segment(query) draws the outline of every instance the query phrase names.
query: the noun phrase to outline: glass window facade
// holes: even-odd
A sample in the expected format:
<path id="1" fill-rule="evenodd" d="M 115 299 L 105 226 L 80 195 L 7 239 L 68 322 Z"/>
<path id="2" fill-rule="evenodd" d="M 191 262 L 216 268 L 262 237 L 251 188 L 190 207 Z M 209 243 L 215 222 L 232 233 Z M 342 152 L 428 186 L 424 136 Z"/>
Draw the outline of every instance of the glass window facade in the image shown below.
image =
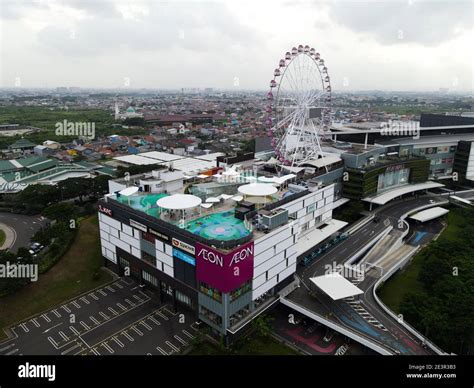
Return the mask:
<path id="1" fill-rule="evenodd" d="M 397 186 L 407 184 L 409 183 L 410 169 L 400 169 L 395 171 L 387 172 L 384 174 L 379 175 L 378 180 L 377 191 L 381 191 Z"/>

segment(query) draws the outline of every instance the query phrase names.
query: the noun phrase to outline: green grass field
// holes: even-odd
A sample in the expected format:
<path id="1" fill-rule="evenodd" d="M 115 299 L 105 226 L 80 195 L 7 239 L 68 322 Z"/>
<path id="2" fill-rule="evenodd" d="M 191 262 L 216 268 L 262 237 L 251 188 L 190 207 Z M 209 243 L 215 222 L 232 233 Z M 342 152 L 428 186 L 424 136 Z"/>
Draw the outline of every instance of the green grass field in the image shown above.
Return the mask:
<path id="1" fill-rule="evenodd" d="M 395 313 L 399 313 L 400 308 L 400 304 L 406 294 L 411 292 L 422 291 L 423 289 L 422 285 L 418 280 L 418 275 L 425 257 L 424 249 L 414 256 L 410 265 L 402 272 L 398 272 L 379 288 L 377 292 L 382 301 Z M 461 212 L 455 210 L 449 212 L 447 220 L 448 225 L 439 237 L 439 241 L 447 240 L 450 241 L 455 241 L 462 231 L 459 225 L 462 219 Z"/>
<path id="2" fill-rule="evenodd" d="M 80 294 L 110 281 L 113 276 L 101 269 L 103 261 L 100 249 L 100 243 L 97 216 L 92 216 L 82 221 L 77 235 L 71 247 L 58 263 L 47 272 L 39 277 L 37 282 L 31 283 L 13 294 L 0 299 L 0 329 L 7 327 L 30 316 L 46 310 Z M 6 337 L 2 329 L 0 333 L 0 340 Z"/>

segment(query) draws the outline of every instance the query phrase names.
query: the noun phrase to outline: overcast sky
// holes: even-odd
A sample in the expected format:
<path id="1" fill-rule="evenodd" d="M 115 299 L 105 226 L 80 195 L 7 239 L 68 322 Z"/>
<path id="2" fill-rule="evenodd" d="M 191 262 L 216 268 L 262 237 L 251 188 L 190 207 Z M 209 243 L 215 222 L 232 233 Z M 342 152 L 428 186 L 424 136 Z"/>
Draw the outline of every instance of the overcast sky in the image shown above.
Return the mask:
<path id="1" fill-rule="evenodd" d="M 473 62 L 474 22 L 473 1 L 465 0 L 316 1 L 270 0 L 167 1 L 149 0 L 138 1 L 74 0 L 29 1 L 13 0 L 0 0 L 0 50 L 0 87 L 12 87 L 19 83 L 24 87 L 74 86 L 104 88 L 128 87 L 135 88 L 164 88 L 203 87 L 253 89 L 267 89 L 274 70 L 286 51 L 299 44 L 307 44 L 315 48 L 326 61 L 334 90 L 437 90 L 442 87 L 457 91 L 473 90 Z"/>

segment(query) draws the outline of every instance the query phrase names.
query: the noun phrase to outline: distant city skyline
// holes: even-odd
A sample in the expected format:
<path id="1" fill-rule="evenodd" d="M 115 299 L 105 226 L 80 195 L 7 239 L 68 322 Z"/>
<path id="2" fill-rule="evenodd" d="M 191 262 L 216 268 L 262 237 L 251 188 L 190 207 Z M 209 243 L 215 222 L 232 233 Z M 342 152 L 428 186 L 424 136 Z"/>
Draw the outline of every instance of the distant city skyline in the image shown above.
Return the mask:
<path id="1" fill-rule="evenodd" d="M 315 48 L 326 61 L 334 90 L 342 92 L 372 90 L 401 91 L 438 91 L 445 88 L 452 92 L 468 92 L 473 90 L 474 74 L 472 44 L 474 37 L 472 14 L 474 5 L 471 1 L 429 1 L 413 0 L 381 2 L 363 1 L 233 1 L 183 1 L 167 2 L 147 0 L 130 2 L 101 0 L 95 1 L 64 0 L 20 3 L 12 0 L 3 0 L 0 6 L 0 88 L 52 88 L 65 86 L 98 89 L 156 89 L 207 88 L 249 91 L 267 90 L 275 68 L 286 51 L 299 44 L 307 44 Z"/>

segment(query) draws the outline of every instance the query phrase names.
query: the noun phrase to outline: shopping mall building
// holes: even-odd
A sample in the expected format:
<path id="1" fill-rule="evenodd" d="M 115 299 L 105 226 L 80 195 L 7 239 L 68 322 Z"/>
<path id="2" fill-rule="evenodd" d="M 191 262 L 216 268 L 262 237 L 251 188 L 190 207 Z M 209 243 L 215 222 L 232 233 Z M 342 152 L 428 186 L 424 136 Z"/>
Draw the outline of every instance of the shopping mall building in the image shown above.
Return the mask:
<path id="1" fill-rule="evenodd" d="M 109 193 L 98 203 L 101 244 L 106 266 L 120 275 L 128 274 L 140 282 L 156 290 L 161 301 L 190 309 L 195 312 L 197 318 L 209 325 L 217 333 L 230 338 L 248 324 L 251 320 L 278 300 L 278 293 L 293 282 L 298 257 L 313 246 L 333 235 L 345 226 L 345 222 L 332 219 L 334 205 L 334 185 L 297 185 L 295 173 L 277 177 L 261 176 L 245 177 L 241 171 L 230 168 L 213 175 L 185 176 L 182 171 L 167 169 L 109 182 Z M 211 197 L 205 192 L 209 185 L 213 184 Z"/>

